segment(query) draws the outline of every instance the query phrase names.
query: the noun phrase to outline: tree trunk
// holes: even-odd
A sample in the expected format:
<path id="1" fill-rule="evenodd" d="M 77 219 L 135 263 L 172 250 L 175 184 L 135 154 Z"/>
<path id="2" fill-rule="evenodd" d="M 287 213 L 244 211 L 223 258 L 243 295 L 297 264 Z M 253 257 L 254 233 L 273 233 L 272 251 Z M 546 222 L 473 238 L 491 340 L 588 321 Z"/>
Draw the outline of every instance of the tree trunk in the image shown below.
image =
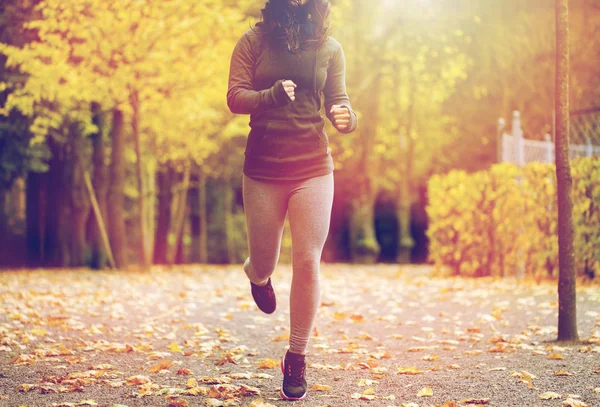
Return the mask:
<path id="1" fill-rule="evenodd" d="M 132 132 L 134 141 L 136 157 L 137 182 L 138 190 L 138 234 L 139 232 L 138 247 L 139 261 L 142 268 L 146 268 L 150 266 L 150 262 L 148 246 L 148 232 L 146 227 L 147 219 L 147 201 L 145 184 L 144 179 L 144 169 L 139 130 L 139 108 L 140 110 L 139 95 L 137 90 L 132 90 L 130 98 L 130 104 L 133 112 L 131 122 Z"/>
<path id="2" fill-rule="evenodd" d="M 404 131 L 400 130 L 400 149 L 402 153 L 400 164 L 402 167 L 400 183 L 398 191 L 398 210 L 399 242 L 398 253 L 396 261 L 401 264 L 407 264 L 411 262 L 412 250 L 415 244 L 411 231 L 411 209 L 412 199 L 411 190 L 412 168 L 412 156 L 414 149 L 414 142 L 411 137 L 412 135 L 414 121 L 414 107 L 415 101 L 414 78 L 412 67 L 410 64 L 408 79 L 406 82 L 408 87 L 408 105 L 406 111 L 406 122 Z M 402 111 L 400 104 L 401 95 L 398 95 L 398 112 Z M 401 90 L 401 85 L 397 87 Z"/>
<path id="3" fill-rule="evenodd" d="M 157 184 L 158 206 L 158 218 L 155 233 L 153 259 L 153 264 L 167 264 L 167 259 L 168 235 L 171 222 L 171 206 L 173 197 L 172 190 L 172 184 L 174 181 L 174 171 L 168 163 L 156 172 Z"/>
<path id="4" fill-rule="evenodd" d="M 379 256 L 380 248 L 376 238 L 374 224 L 374 205 L 377 194 L 377 175 L 371 162 L 373 142 L 376 135 L 377 111 L 379 107 L 378 96 L 369 100 L 365 100 L 362 108 L 363 118 L 361 128 L 358 135 L 359 139 L 357 157 L 354 166 L 355 170 L 353 178 L 354 192 L 350 200 L 351 217 L 350 226 L 350 250 L 352 261 L 360 263 L 374 263 Z M 375 79 L 372 95 L 378 95 L 380 79 Z"/>
<path id="5" fill-rule="evenodd" d="M 26 185 L 26 222 L 27 256 L 29 267 L 34 268 L 42 266 L 45 259 L 44 247 L 46 203 L 47 177 L 46 173 L 29 172 L 27 176 Z"/>
<path id="6" fill-rule="evenodd" d="M 568 0 L 555 0 L 556 22 L 556 83 L 555 87 L 556 135 L 555 159 L 556 167 L 558 212 L 559 274 L 558 291 L 559 304 L 558 319 L 558 340 L 578 340 L 578 336 L 576 316 L 576 284 L 574 264 L 573 229 L 572 178 L 569 159 L 569 40 L 568 17 Z"/>
<path id="7" fill-rule="evenodd" d="M 9 239 L 8 234 L 8 223 L 7 221 L 8 217 L 5 211 L 8 192 L 7 189 L 0 185 L 0 266 L 2 266 L 4 261 L 8 261 L 9 253 L 5 252 L 7 247 L 9 243 L 7 240 Z"/>
<path id="8" fill-rule="evenodd" d="M 226 260 L 227 264 L 231 264 L 235 263 L 233 241 L 234 229 L 233 220 L 233 202 L 234 198 L 233 193 L 233 189 L 231 179 L 231 174 L 227 170 L 225 174 L 224 193 L 224 214 L 225 230 L 226 252 Z"/>
<path id="9" fill-rule="evenodd" d="M 80 132 L 79 123 L 73 123 L 70 127 L 70 136 L 71 154 L 69 166 L 70 170 L 69 178 L 71 178 L 69 184 L 71 188 L 70 193 L 71 223 L 70 221 L 70 266 L 75 267 L 83 267 L 86 263 L 87 246 L 86 237 L 86 224 L 90 215 L 91 203 L 86 189 L 84 177 L 85 165 L 85 159 L 84 155 L 87 148 L 87 141 Z"/>
<path id="10" fill-rule="evenodd" d="M 169 246 L 167 252 L 167 260 L 168 264 L 174 264 L 176 258 L 177 252 L 180 248 L 186 215 L 187 201 L 187 196 L 190 182 L 191 166 L 189 162 L 185 164 L 183 176 L 181 184 L 178 185 L 173 207 L 173 219 L 172 230 L 171 230 L 175 237 L 175 241 L 173 246 Z"/>
<path id="11" fill-rule="evenodd" d="M 376 262 L 379 255 L 380 249 L 379 245 L 376 239 L 374 227 L 374 206 L 376 194 L 370 193 L 368 188 L 361 188 L 359 194 L 351 198 L 350 203 L 350 246 L 351 260 L 353 263 L 366 264 L 371 264 Z M 363 174 L 363 181 L 362 186 L 369 182 Z"/>
<path id="12" fill-rule="evenodd" d="M 206 190 L 206 178 L 201 166 L 195 165 L 195 181 L 196 187 L 191 189 L 189 193 L 190 217 L 191 241 L 191 254 L 190 261 L 193 263 L 207 263 L 207 245 Z"/>
<path id="13" fill-rule="evenodd" d="M 68 197 L 70 187 L 66 169 L 64 146 L 51 139 L 50 138 L 49 144 L 52 155 L 49 165 L 48 178 L 48 186 L 46 198 L 47 202 L 47 209 L 45 221 L 45 236 L 44 241 L 45 265 L 51 267 L 67 267 L 70 263 L 69 237 L 70 209 L 70 203 Z"/>
<path id="14" fill-rule="evenodd" d="M 93 181 L 94 190 L 102 219 L 107 220 L 107 200 L 108 184 L 107 169 L 105 163 L 106 150 L 104 144 L 103 131 L 102 127 L 104 123 L 101 116 L 99 104 L 94 103 L 92 106 L 93 117 L 92 118 L 93 122 L 98 128 L 98 132 L 91 136 L 92 145 Z M 91 249 L 92 253 L 91 266 L 96 269 L 102 269 L 106 266 L 107 254 L 104 248 L 102 237 L 98 221 L 95 216 L 90 216 L 89 221 L 90 226 L 89 229 Z"/>
<path id="15" fill-rule="evenodd" d="M 124 153 L 125 147 L 125 137 L 123 113 L 117 109 L 113 109 L 113 115 L 111 133 L 112 146 L 111 155 L 111 162 L 109 170 L 110 178 L 110 183 L 108 193 L 108 203 L 107 208 L 109 236 L 112 250 L 117 268 L 126 268 L 128 263 L 127 254 L 127 244 L 124 214 L 124 199 L 125 165 Z"/>

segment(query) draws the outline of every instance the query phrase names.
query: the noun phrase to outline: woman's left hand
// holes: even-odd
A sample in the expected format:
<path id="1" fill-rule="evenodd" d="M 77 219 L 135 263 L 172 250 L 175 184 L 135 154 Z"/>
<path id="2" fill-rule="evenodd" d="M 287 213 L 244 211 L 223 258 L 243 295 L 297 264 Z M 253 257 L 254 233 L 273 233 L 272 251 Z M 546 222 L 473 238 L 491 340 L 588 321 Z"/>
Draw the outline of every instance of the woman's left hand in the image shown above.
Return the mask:
<path id="1" fill-rule="evenodd" d="M 350 121 L 351 116 L 349 110 L 346 106 L 334 105 L 330 108 L 330 113 L 333 117 L 334 121 L 334 126 L 339 130 L 344 130 L 348 128 Z"/>

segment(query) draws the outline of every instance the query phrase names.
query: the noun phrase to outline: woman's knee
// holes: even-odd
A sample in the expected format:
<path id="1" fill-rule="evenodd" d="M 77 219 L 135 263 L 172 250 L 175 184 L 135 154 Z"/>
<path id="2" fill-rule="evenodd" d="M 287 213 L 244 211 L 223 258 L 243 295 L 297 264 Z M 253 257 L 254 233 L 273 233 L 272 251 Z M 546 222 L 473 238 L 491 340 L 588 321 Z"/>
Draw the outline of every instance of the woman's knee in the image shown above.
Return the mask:
<path id="1" fill-rule="evenodd" d="M 262 280 L 266 279 L 272 275 L 275 269 L 277 263 L 277 259 L 274 263 L 271 261 L 263 261 L 259 259 L 250 258 L 249 264 L 248 268 L 251 275 L 258 280 Z"/>
<path id="2" fill-rule="evenodd" d="M 314 254 L 306 253 L 301 254 L 294 254 L 292 257 L 292 263 L 294 274 L 301 274 L 303 281 L 314 279 L 318 279 L 319 270 L 320 264 L 320 255 L 313 253 Z"/>

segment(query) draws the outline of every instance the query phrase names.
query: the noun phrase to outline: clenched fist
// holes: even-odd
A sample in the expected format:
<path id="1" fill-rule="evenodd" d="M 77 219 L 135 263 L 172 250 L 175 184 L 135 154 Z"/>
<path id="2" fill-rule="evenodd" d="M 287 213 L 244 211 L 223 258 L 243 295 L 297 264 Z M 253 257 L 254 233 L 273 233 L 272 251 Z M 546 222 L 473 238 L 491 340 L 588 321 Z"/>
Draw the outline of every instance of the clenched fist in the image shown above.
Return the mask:
<path id="1" fill-rule="evenodd" d="M 285 80 L 281 83 L 289 97 L 293 102 L 295 99 L 295 88 L 298 86 L 291 80 Z"/>
<path id="2" fill-rule="evenodd" d="M 345 106 L 333 105 L 330 110 L 330 114 L 332 115 L 334 120 L 333 123 L 335 127 L 339 130 L 344 130 L 348 128 L 351 118 L 349 109 Z"/>

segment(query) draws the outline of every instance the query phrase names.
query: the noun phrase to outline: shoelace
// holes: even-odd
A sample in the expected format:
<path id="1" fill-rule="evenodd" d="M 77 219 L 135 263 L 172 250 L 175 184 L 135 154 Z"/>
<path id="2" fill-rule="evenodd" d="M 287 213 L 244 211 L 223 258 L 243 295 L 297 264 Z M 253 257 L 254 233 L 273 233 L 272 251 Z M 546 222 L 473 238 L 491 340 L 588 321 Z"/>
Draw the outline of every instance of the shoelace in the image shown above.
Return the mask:
<path id="1" fill-rule="evenodd" d="M 286 367 L 286 377 L 289 378 L 288 383 L 293 386 L 299 386 L 303 385 L 303 381 L 305 368 L 305 365 L 295 366 L 291 363 L 285 363 Z"/>

